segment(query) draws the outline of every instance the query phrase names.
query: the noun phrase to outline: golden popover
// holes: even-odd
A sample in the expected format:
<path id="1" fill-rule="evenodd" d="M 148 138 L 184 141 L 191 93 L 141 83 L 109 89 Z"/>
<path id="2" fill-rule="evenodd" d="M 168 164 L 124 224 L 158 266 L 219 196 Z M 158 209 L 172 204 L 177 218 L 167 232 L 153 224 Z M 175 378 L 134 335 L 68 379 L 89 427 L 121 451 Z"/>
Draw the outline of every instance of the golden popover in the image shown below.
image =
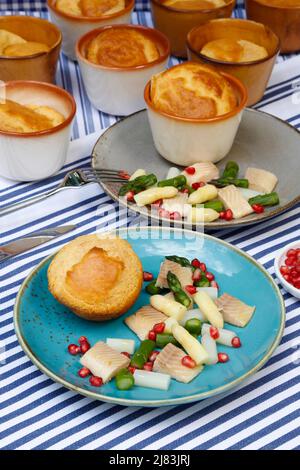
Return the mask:
<path id="1" fill-rule="evenodd" d="M 71 309 L 75 314 L 88 320 L 103 321 L 118 317 L 129 309 L 136 300 L 140 293 L 143 281 L 143 272 L 141 262 L 127 241 L 116 237 L 112 238 L 95 234 L 80 236 L 69 243 L 56 254 L 48 269 L 48 280 L 49 290 L 58 301 Z"/>
<path id="2" fill-rule="evenodd" d="M 300 5 L 300 0 L 257 0 L 258 2 L 269 6 L 288 8 L 299 7 Z"/>
<path id="3" fill-rule="evenodd" d="M 258 45 L 251 41 L 240 39 L 223 38 L 211 41 L 205 44 L 202 48 L 200 52 L 208 57 L 218 60 L 232 62 L 249 62 L 259 60 L 268 57 L 268 52 L 265 47 Z"/>
<path id="4" fill-rule="evenodd" d="M 57 0 L 55 5 L 57 9 L 67 14 L 76 16 L 95 17 L 100 17 L 104 15 L 109 15 L 120 11 L 125 8 L 125 0 Z"/>
<path id="5" fill-rule="evenodd" d="M 109 67 L 134 67 L 152 62 L 156 60 L 161 56 L 155 42 L 140 31 L 132 28 L 119 27 L 104 30 L 91 41 L 87 48 L 86 56 L 88 60 L 96 64 L 103 65 Z"/>
<path id="6" fill-rule="evenodd" d="M 11 32 L 4 29 L 0 29 L 0 55 L 2 56 L 15 57 L 28 56 L 42 52 L 46 52 L 50 49 L 48 45 L 43 43 L 32 41 L 28 41 L 16 34 Z"/>
<path id="7" fill-rule="evenodd" d="M 227 5 L 226 4 L 224 0 L 166 0 L 166 1 L 162 3 L 166 6 L 175 8 L 179 10 L 194 10 L 207 9 L 207 10 Z"/>
<path id="8" fill-rule="evenodd" d="M 42 130 L 50 129 L 57 126 L 62 123 L 65 119 L 63 115 L 51 107 L 39 105 L 23 105 L 11 100 L 5 100 L 4 102 L 0 102 L 0 130 L 4 131 L 26 133 L 44 131 Z"/>
<path id="9" fill-rule="evenodd" d="M 151 80 L 150 95 L 151 102 L 155 109 L 159 110 L 168 114 L 186 118 L 208 119 L 229 113 L 237 106 L 237 99 L 233 87 L 226 78 L 216 71 L 209 67 L 195 62 L 187 62 L 171 68 L 159 74 L 153 76 Z"/>

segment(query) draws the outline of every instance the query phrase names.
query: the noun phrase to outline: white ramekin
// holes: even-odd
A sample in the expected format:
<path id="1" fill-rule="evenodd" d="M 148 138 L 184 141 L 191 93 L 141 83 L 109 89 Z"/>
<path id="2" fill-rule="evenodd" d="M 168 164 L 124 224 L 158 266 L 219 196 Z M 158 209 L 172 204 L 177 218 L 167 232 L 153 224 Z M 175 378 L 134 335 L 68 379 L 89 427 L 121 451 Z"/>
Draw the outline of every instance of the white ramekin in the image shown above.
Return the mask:
<path id="1" fill-rule="evenodd" d="M 300 240 L 297 241 L 289 244 L 288 244 L 283 248 L 279 250 L 274 260 L 274 267 L 275 273 L 280 283 L 284 288 L 285 290 L 295 297 L 299 299 L 300 299 L 300 290 L 296 288 L 285 280 L 280 271 L 280 268 L 283 264 L 286 257 L 287 250 L 300 248 Z"/>
<path id="2" fill-rule="evenodd" d="M 37 132 L 23 133 L 4 131 L 0 130 L 0 175 L 6 178 L 18 181 L 30 181 L 43 179 L 55 173 L 64 165 L 69 145 L 72 122 L 76 111 L 76 105 L 72 96 L 66 91 L 56 86 L 42 82 L 26 81 L 12 81 L 5 83 L 1 89 L 1 99 L 7 99 L 12 100 L 24 105 L 31 104 L 47 106 L 51 107 L 62 114 L 66 118 L 60 125 L 46 130 Z"/>
<path id="3" fill-rule="evenodd" d="M 131 14 L 135 4 L 134 0 L 125 0 L 126 5 L 124 9 L 115 13 L 101 17 L 90 17 L 69 15 L 57 9 L 55 5 L 57 0 L 47 0 L 47 4 L 52 22 L 59 28 L 62 33 L 63 38 L 62 45 L 62 50 L 67 57 L 72 60 L 76 60 L 75 47 L 78 39 L 92 29 L 113 24 L 126 24 L 131 22 Z"/>
<path id="4" fill-rule="evenodd" d="M 163 34 L 158 31 L 148 27 L 132 25 L 115 25 L 107 26 L 91 31 L 82 37 L 78 42 L 76 48 L 76 53 L 86 91 L 91 102 L 97 109 L 109 114 L 125 116 L 145 108 L 144 97 L 143 99 L 144 88 L 151 76 L 166 69 L 169 57 L 170 49 L 169 41 Z M 140 31 L 147 36 L 155 41 L 160 53 L 160 57 L 156 60 L 148 64 L 132 67 L 112 67 L 94 64 L 86 59 L 86 49 L 91 40 L 102 32 L 108 29 L 120 29 L 131 29 Z"/>
<path id="5" fill-rule="evenodd" d="M 206 161 L 217 162 L 226 156 L 231 148 L 239 126 L 242 117 L 242 113 L 247 101 L 247 92 L 245 87 L 239 80 L 232 76 L 225 73 L 221 73 L 232 85 L 236 93 L 238 104 L 230 113 L 207 119 L 185 118 L 176 115 L 172 115 L 157 109 L 153 106 L 150 96 L 150 90 L 151 82 L 148 82 L 145 88 L 144 96 L 148 110 L 148 116 L 155 147 L 160 154 L 166 159 L 173 163 L 183 166 L 191 165 L 200 161 Z"/>

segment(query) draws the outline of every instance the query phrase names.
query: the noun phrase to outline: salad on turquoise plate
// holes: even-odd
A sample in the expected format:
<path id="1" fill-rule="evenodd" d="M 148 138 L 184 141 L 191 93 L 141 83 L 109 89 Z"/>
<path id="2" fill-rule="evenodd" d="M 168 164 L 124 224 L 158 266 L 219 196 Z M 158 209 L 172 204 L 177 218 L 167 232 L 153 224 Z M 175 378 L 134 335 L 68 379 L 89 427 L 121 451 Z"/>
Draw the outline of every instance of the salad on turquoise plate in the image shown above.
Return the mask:
<path id="1" fill-rule="evenodd" d="M 256 307 L 254 311 L 248 309 L 249 318 L 243 327 L 225 323 L 223 328 L 232 332 L 235 347 L 217 339 L 219 329 L 207 325 L 207 320 L 214 327 L 214 317 L 204 316 L 204 322 L 208 330 L 207 336 L 202 327 L 200 336 L 198 330 L 193 338 L 209 353 L 211 364 L 206 364 L 198 375 L 188 383 L 180 382 L 172 378 L 165 390 L 141 386 L 140 380 L 128 390 L 120 390 L 113 379 L 99 387 L 93 386 L 88 377 L 81 377 L 77 374 L 82 366 L 79 355 L 71 355 L 67 346 L 78 343 L 80 337 L 85 336 L 92 346 L 101 341 L 106 342 L 107 338 L 132 340 L 136 351 L 142 342 L 124 321 L 142 307 L 150 304 L 150 296 L 146 289 L 146 281 L 137 300 L 129 310 L 118 318 L 101 322 L 89 321 L 76 315 L 55 299 L 48 289 L 47 271 L 54 255 L 49 256 L 38 265 L 24 281 L 18 294 L 14 311 L 15 330 L 22 348 L 35 365 L 53 380 L 74 391 L 94 399 L 127 406 L 159 406 L 183 404 L 207 398 L 230 390 L 255 373 L 268 361 L 281 340 L 285 321 L 285 308 L 279 289 L 267 271 L 250 256 L 226 242 L 205 234 L 176 228 L 144 227 L 118 230 L 118 236 L 127 240 L 141 261 L 144 272 L 158 276 L 161 264 L 167 256 L 177 256 L 191 260 L 200 260 L 215 277 L 212 285 L 219 288 L 218 297 L 222 299 L 222 294 L 227 293 L 243 302 L 237 309 L 244 305 Z M 174 335 L 185 351 L 176 352 L 186 357 L 181 361 L 187 372 L 193 370 L 197 353 L 181 337 L 183 329 L 175 320 L 177 330 L 173 329 Z M 218 361 L 211 360 L 214 355 L 208 334 L 217 340 Z M 189 286 L 186 293 L 194 295 L 193 287 Z M 183 336 L 192 333 L 192 329 L 183 331 Z M 202 314 L 200 309 L 198 313 L 198 325 Z M 176 276 L 172 281 L 176 292 Z M 192 323 L 191 328 L 197 327 L 197 322 Z M 205 294 L 203 307 L 206 313 Z"/>

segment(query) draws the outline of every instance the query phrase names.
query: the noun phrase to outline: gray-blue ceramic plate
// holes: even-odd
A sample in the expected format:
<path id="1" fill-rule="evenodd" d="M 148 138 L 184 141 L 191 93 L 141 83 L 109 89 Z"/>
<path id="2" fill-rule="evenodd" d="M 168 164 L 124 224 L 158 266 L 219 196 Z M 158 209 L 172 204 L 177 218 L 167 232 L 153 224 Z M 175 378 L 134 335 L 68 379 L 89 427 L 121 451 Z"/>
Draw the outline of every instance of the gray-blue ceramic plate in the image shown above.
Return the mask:
<path id="1" fill-rule="evenodd" d="M 226 228 L 253 224 L 277 215 L 281 213 L 300 201 L 299 187 L 300 163 L 299 153 L 300 143 L 300 132 L 286 122 L 266 113 L 246 108 L 233 146 L 227 157 L 217 164 L 222 170 L 228 160 L 237 161 L 240 167 L 240 176 L 244 175 L 247 167 L 255 167 L 271 171 L 278 177 L 278 183 L 276 189 L 280 198 L 280 205 L 267 208 L 263 214 L 254 213 L 246 217 L 228 222 L 219 219 L 213 222 L 205 224 L 206 229 L 213 229 Z M 113 125 L 102 134 L 95 146 L 92 153 L 92 166 L 96 169 L 124 169 L 131 175 L 137 168 L 143 168 L 149 173 L 155 173 L 159 179 L 164 179 L 170 166 L 174 166 L 158 154 L 154 146 L 146 112 L 143 110 L 127 117 Z M 106 182 L 100 178 L 99 180 L 104 189 L 113 199 L 146 217 L 151 216 L 147 208 L 140 208 L 131 203 L 127 204 L 124 198 L 117 197 L 120 184 Z M 152 211 L 151 217 L 156 223 L 163 219 Z M 173 221 L 176 226 L 182 222 Z"/>
<path id="2" fill-rule="evenodd" d="M 80 378 L 77 374 L 80 367 L 78 356 L 71 356 L 67 350 L 68 344 L 76 342 L 81 335 L 85 335 L 93 345 L 97 340 L 104 340 L 108 337 L 134 339 L 137 347 L 140 340 L 123 324 L 124 316 L 118 319 L 101 323 L 89 322 L 76 316 L 55 300 L 48 290 L 47 279 L 47 271 L 52 255 L 41 262 L 25 280 L 20 290 L 15 304 L 14 315 L 15 329 L 22 348 L 36 366 L 55 381 L 74 391 L 95 399 L 122 405 L 145 406 L 157 406 L 181 404 L 199 400 L 225 392 L 238 385 L 257 371 L 268 361 L 281 339 L 283 333 L 285 318 L 285 310 L 282 298 L 278 288 L 267 271 L 252 258 L 236 248 L 218 239 L 195 232 L 154 228 L 141 228 L 138 236 L 134 229 L 120 231 L 119 235 L 128 239 L 141 261 L 145 270 L 157 275 L 160 264 L 165 255 L 177 254 L 191 259 L 197 257 L 205 262 L 210 270 L 215 273 L 222 292 L 227 292 L 256 307 L 256 311 L 248 325 L 244 328 L 231 327 L 241 339 L 242 347 L 238 349 L 221 346 L 218 350 L 228 353 L 230 358 L 229 362 L 205 367 L 202 373 L 189 384 L 184 384 L 172 380 L 168 392 L 134 386 L 130 391 L 118 391 L 113 380 L 100 388 L 92 387 L 87 379 Z M 143 289 L 136 303 L 125 316 L 132 314 L 135 310 L 149 302 L 148 294 Z"/>

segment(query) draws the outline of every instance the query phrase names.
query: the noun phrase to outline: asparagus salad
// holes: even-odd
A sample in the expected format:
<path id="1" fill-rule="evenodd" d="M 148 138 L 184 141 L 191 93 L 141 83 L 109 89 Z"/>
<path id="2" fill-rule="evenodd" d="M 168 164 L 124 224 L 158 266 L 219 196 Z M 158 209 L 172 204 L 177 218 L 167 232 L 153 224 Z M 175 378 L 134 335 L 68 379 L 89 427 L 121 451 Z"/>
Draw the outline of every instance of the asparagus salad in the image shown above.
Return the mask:
<path id="1" fill-rule="evenodd" d="M 70 344 L 68 348 L 71 355 L 83 354 L 80 360 L 82 366 L 77 373 L 82 378 L 89 378 L 91 385 L 98 387 L 114 378 L 116 386 L 119 390 L 129 390 L 134 386 L 138 386 L 168 390 L 171 380 L 188 383 L 201 373 L 204 367 L 210 367 L 218 363 L 227 363 L 230 359 L 229 354 L 221 350 L 223 346 L 238 348 L 243 347 L 237 333 L 223 327 L 225 322 L 241 328 L 246 326 L 251 319 L 255 308 L 225 292 L 219 297 L 219 287 L 212 272 L 207 270 L 206 264 L 197 259 L 191 260 L 175 255 L 166 256 L 160 267 L 156 280 L 152 273 L 144 272 L 145 289 L 149 296 L 149 302 L 124 320 L 125 325 L 136 334 L 140 342 L 137 348 L 135 340 L 122 338 L 108 338 L 91 346 L 87 338 L 83 336 L 78 340 L 79 344 Z"/>
<path id="2" fill-rule="evenodd" d="M 264 212 L 265 207 L 278 205 L 280 201 L 278 195 L 274 190 L 278 181 L 276 176 L 268 171 L 256 168 L 248 168 L 243 178 L 239 178 L 239 165 L 233 161 L 228 161 L 221 177 L 217 167 L 211 162 L 197 163 L 181 171 L 175 167 L 170 168 L 165 180 L 158 181 L 156 174 L 148 174 L 142 169 L 137 170 L 119 190 L 119 196 L 123 197 L 129 202 L 135 203 L 138 207 L 147 206 L 155 209 L 161 217 L 176 220 L 188 219 L 191 223 L 204 222 L 212 222 L 218 219 L 229 221 L 247 216 L 254 212 L 259 214 Z"/>

